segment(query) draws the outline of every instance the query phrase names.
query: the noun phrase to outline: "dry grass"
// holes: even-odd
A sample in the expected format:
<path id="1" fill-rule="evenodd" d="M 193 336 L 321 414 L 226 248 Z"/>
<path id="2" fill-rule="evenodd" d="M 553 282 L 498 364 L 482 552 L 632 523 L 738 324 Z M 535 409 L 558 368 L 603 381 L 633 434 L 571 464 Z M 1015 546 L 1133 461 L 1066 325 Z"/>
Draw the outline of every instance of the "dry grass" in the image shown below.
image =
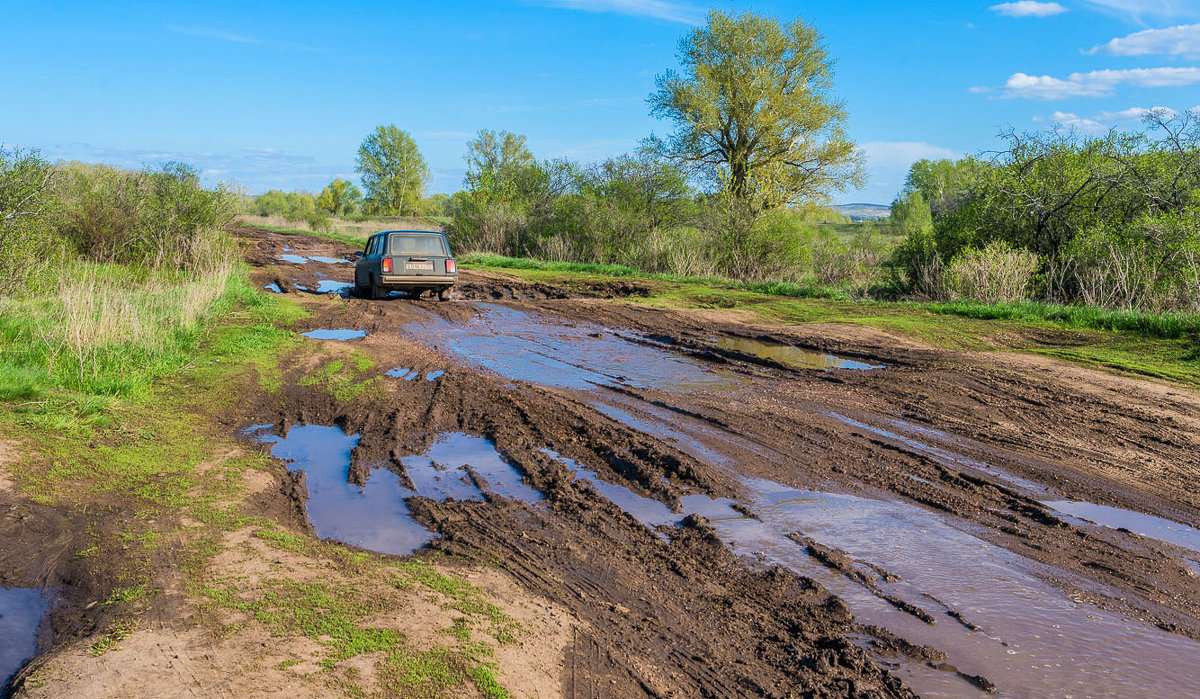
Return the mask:
<path id="1" fill-rule="evenodd" d="M 388 217 L 358 222 L 339 218 L 329 218 L 329 228 L 325 232 L 365 240 L 374 233 L 387 230 L 442 230 L 442 226 L 426 219 L 415 217 Z M 240 215 L 237 219 L 245 225 L 312 231 L 312 226 L 304 219 L 291 219 L 281 216 Z"/>

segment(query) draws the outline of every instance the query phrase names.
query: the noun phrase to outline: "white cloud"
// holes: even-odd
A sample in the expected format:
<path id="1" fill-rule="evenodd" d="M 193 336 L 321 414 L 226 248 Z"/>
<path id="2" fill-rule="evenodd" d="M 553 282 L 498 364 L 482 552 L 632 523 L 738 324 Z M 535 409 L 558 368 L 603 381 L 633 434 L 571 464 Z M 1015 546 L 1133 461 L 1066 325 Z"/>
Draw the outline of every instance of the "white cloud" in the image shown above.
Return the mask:
<path id="1" fill-rule="evenodd" d="M 688 3 L 669 0 L 542 0 L 546 4 L 563 8 L 599 13 L 614 13 L 653 18 L 668 21 L 696 25 L 702 22 L 704 14 L 701 9 Z"/>
<path id="2" fill-rule="evenodd" d="M 1010 76 L 1004 85 L 998 88 L 982 87 L 973 87 L 969 90 L 974 93 L 994 93 L 1001 98 L 1015 98 L 1053 100 L 1075 97 L 1096 97 L 1113 95 L 1116 87 L 1123 84 L 1138 87 L 1178 87 L 1200 83 L 1200 67 L 1163 67 L 1116 70 L 1110 69 L 1071 74 L 1064 79 L 1046 75 L 1040 76 L 1017 73 Z"/>
<path id="3" fill-rule="evenodd" d="M 865 202 L 890 202 L 895 198 L 899 183 L 904 182 L 912 163 L 922 159 L 955 159 L 961 157 L 961 153 L 950 148 L 923 142 L 869 141 L 860 144 L 860 148 L 867 157 L 868 183 L 862 189 L 850 190 L 840 197 L 842 201 Z"/>
<path id="4" fill-rule="evenodd" d="M 1039 2 L 1032 0 L 1020 0 L 1016 2 L 1008 2 L 990 6 L 989 10 L 1008 17 L 1047 17 L 1067 12 L 1067 8 L 1056 2 Z"/>
<path id="5" fill-rule="evenodd" d="M 224 31 L 199 27 L 183 27 L 169 24 L 166 28 L 170 31 L 177 33 L 215 39 L 237 43 L 260 44 L 265 43 L 260 39 L 244 36 Z"/>
<path id="6" fill-rule="evenodd" d="M 1157 54 L 1193 57 L 1200 57 L 1200 24 L 1192 24 L 1160 29 L 1150 29 L 1112 39 L 1104 44 L 1096 46 L 1084 53 L 1090 54 L 1098 53 L 1122 56 L 1136 56 Z"/>
<path id="7" fill-rule="evenodd" d="M 1058 111 L 1054 112 L 1048 117 L 1035 116 L 1032 121 L 1071 128 L 1086 133 L 1096 133 L 1103 132 L 1122 124 L 1139 122 L 1147 115 L 1153 112 L 1170 119 L 1178 115 L 1178 111 L 1165 107 L 1157 106 L 1152 108 L 1134 107 L 1117 111 L 1102 111 L 1089 118 L 1083 118 L 1074 113 Z"/>
<path id="8" fill-rule="evenodd" d="M 1085 0 L 1089 5 L 1101 10 L 1116 14 L 1131 15 L 1136 18 L 1147 16 L 1170 17 L 1200 17 L 1200 4 L 1193 0 Z"/>

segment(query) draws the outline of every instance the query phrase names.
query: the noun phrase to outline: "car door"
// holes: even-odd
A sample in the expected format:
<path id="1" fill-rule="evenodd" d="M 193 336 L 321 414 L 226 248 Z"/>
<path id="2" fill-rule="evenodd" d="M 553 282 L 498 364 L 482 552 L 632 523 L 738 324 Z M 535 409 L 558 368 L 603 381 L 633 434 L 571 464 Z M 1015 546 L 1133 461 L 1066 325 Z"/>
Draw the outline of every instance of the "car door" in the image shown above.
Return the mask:
<path id="1" fill-rule="evenodd" d="M 364 249 L 363 255 L 358 259 L 355 265 L 355 282 L 357 286 L 367 286 L 370 280 L 370 276 L 373 269 L 372 264 L 378 262 L 378 257 L 376 253 L 379 247 L 378 243 L 381 236 L 372 236 L 368 241 Z"/>

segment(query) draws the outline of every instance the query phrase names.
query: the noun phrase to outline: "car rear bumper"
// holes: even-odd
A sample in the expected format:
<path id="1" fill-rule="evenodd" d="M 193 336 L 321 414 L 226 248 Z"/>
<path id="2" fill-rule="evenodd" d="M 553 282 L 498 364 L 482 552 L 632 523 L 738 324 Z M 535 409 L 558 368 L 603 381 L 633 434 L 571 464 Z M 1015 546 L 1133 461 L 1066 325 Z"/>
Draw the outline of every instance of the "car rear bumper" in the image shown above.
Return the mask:
<path id="1" fill-rule="evenodd" d="M 428 287 L 451 286 L 455 284 L 457 280 L 457 276 L 409 275 L 383 275 L 381 278 L 381 285 L 388 286 Z"/>

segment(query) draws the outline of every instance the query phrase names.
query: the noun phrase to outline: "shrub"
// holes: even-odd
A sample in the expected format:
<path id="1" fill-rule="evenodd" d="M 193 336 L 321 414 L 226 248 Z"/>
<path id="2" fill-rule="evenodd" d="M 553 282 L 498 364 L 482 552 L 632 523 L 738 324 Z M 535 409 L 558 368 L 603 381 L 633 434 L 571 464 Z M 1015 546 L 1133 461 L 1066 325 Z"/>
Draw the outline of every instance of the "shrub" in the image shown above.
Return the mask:
<path id="1" fill-rule="evenodd" d="M 62 170 L 58 188 L 63 204 L 60 232 L 79 254 L 95 261 L 133 264 L 158 269 L 192 269 L 207 263 L 211 254 L 224 243 L 223 227 L 234 219 L 237 199 L 221 187 L 210 191 L 202 187 L 195 169 L 173 162 L 159 170 L 134 172 L 102 166 L 73 165 Z"/>
<path id="2" fill-rule="evenodd" d="M 933 233 L 928 231 L 922 231 L 908 236 L 893 251 L 890 264 L 893 284 L 903 293 L 935 300 L 944 298 L 945 294 L 943 284 L 943 266 Z"/>
<path id="3" fill-rule="evenodd" d="M 57 204 L 51 188 L 54 173 L 52 167 L 34 152 L 8 151 L 0 150 L 0 296 L 15 292 L 44 277 L 44 272 L 52 266 L 59 250 L 53 235 L 53 217 Z"/>
<path id="4" fill-rule="evenodd" d="M 947 289 L 958 296 L 990 304 L 1028 300 L 1030 283 L 1039 263 L 1038 256 L 1026 250 L 1015 249 L 1003 242 L 998 241 L 989 244 L 982 249 L 968 248 L 956 255 L 947 267 L 945 273 L 945 281 Z"/>

